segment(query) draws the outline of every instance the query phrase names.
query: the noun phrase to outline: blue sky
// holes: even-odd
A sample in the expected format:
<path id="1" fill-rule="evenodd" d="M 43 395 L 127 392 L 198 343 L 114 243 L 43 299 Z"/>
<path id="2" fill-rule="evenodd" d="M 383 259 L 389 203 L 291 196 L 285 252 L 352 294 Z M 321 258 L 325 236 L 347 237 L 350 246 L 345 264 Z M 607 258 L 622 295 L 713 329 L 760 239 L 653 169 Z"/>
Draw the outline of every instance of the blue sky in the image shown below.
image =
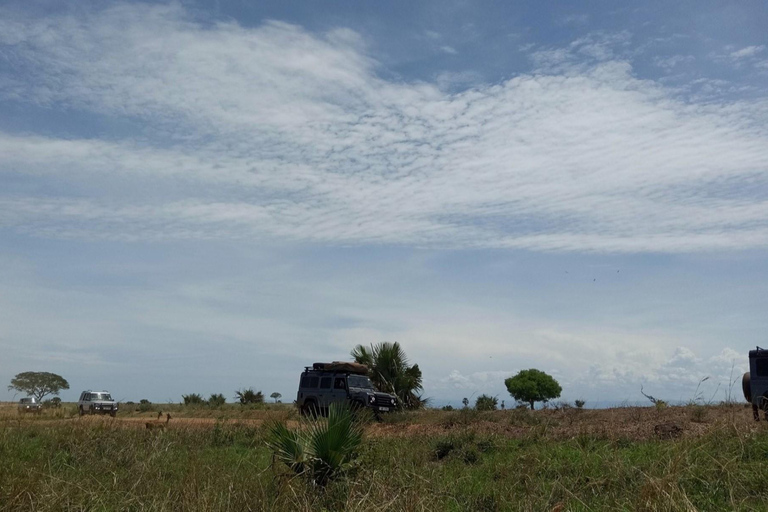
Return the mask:
<path id="1" fill-rule="evenodd" d="M 226 393 L 249 386 L 292 399 L 301 367 L 314 361 L 343 359 L 358 342 L 399 341 L 424 372 L 425 394 L 442 403 L 485 392 L 505 397 L 503 378 L 533 366 L 557 376 L 568 400 L 607 401 L 638 400 L 640 385 L 653 395 L 673 400 L 691 399 L 699 379 L 710 376 L 705 392 L 722 399 L 732 377 L 745 369 L 747 349 L 767 341 L 768 151 L 768 6 L 760 2 L 590 3 L 359 2 L 67 3 L 5 2 L 0 14 L 0 381 L 26 370 L 55 371 L 70 380 L 69 400 L 86 388 L 109 388 L 119 399 L 179 400 L 182 393 Z"/>

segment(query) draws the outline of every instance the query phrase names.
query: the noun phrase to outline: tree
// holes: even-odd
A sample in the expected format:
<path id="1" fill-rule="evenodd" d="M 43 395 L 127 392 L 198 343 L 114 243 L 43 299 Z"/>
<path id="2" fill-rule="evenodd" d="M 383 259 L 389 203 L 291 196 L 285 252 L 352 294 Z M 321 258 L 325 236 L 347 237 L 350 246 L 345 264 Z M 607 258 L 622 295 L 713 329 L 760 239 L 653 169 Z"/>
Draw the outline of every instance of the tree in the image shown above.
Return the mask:
<path id="1" fill-rule="evenodd" d="M 274 399 L 274 400 L 276 404 L 281 397 L 282 397 L 281 393 L 277 392 L 274 392 L 269 396 Z"/>
<path id="2" fill-rule="evenodd" d="M 60 391 L 69 389 L 69 384 L 64 378 L 56 374 L 47 372 L 24 372 L 16 375 L 11 381 L 8 390 L 16 390 L 32 396 L 40 403 L 45 396 L 52 394 L 57 396 Z"/>
<path id="3" fill-rule="evenodd" d="M 255 404 L 259 404 L 264 402 L 264 394 L 260 391 L 255 391 L 251 388 L 236 391 L 236 398 L 241 405 Z"/>
<path id="4" fill-rule="evenodd" d="M 518 401 L 530 404 L 530 408 L 534 410 L 534 403 L 538 401 L 546 402 L 551 399 L 558 398 L 563 390 L 556 380 L 549 375 L 537 369 L 521 370 L 518 374 L 505 380 L 505 384 L 510 395 Z"/>
<path id="5" fill-rule="evenodd" d="M 462 399 L 462 403 L 465 409 L 466 408 L 467 408 L 469 404 L 469 399 L 465 397 Z"/>
<path id="6" fill-rule="evenodd" d="M 182 395 L 184 405 L 201 405 L 205 403 L 205 401 L 201 395 L 196 393 L 192 393 L 188 395 Z"/>
<path id="7" fill-rule="evenodd" d="M 408 409 L 414 409 L 424 407 L 425 401 L 420 394 L 422 390 L 422 374 L 417 364 L 410 366 L 407 357 L 399 343 L 382 342 L 378 344 L 367 347 L 359 345 L 352 350 L 351 354 L 355 362 L 369 366 L 369 377 L 375 386 L 381 391 L 391 393 L 397 396 L 401 406 Z"/>
<path id="8" fill-rule="evenodd" d="M 475 409 L 481 411 L 485 411 L 496 410 L 498 402 L 497 398 L 483 394 L 483 395 L 478 396 L 476 400 Z"/>
<path id="9" fill-rule="evenodd" d="M 223 394 L 214 394 L 209 397 L 208 401 L 208 405 L 212 407 L 218 407 L 222 406 L 226 403 L 226 399 Z"/>

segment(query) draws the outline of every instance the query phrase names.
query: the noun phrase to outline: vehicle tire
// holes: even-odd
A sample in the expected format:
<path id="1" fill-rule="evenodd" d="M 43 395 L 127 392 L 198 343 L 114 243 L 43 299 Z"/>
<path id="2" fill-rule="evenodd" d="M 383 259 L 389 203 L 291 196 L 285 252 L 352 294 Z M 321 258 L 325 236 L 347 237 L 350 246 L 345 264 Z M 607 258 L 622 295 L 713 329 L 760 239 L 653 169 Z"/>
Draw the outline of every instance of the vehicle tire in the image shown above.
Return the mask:
<path id="1" fill-rule="evenodd" d="M 95 410 L 93 406 L 92 405 L 89 409 L 89 413 L 90 415 L 94 415 L 95 414 Z"/>
<path id="2" fill-rule="evenodd" d="M 80 416 L 84 416 L 85 413 L 82 406 L 80 406 L 79 409 L 79 414 Z"/>
<path id="3" fill-rule="evenodd" d="M 362 410 L 365 408 L 365 404 L 360 400 L 356 399 L 351 401 L 350 406 L 351 410 L 355 412 Z"/>
<path id="4" fill-rule="evenodd" d="M 114 416 L 115 418 L 117 413 L 116 411 L 112 411 L 111 413 L 110 411 L 110 416 L 114 418 Z"/>
<path id="5" fill-rule="evenodd" d="M 751 391 L 750 372 L 746 372 L 743 376 L 742 381 L 742 390 L 746 401 L 751 403 L 752 401 Z"/>

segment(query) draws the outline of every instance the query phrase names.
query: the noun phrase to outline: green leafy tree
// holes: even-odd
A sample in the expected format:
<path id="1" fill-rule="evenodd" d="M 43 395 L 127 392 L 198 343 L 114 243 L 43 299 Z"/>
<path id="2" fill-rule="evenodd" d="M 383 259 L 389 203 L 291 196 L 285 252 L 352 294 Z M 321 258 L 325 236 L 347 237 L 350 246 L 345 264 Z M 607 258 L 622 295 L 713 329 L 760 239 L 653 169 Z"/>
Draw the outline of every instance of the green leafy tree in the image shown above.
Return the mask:
<path id="1" fill-rule="evenodd" d="M 517 401 L 528 403 L 531 409 L 534 409 L 534 403 L 538 401 L 545 402 L 560 396 L 562 389 L 556 380 L 549 375 L 537 369 L 521 370 L 518 374 L 505 380 L 505 384 L 510 395 Z"/>
<path id="2" fill-rule="evenodd" d="M 209 397 L 208 401 L 208 405 L 212 407 L 218 407 L 222 406 L 226 403 L 226 399 L 223 394 L 214 394 Z"/>
<path id="3" fill-rule="evenodd" d="M 368 366 L 369 370 L 369 376 L 374 385 L 381 391 L 391 393 L 396 395 L 401 406 L 408 409 L 414 409 L 423 407 L 427 401 L 421 397 L 422 385 L 422 374 L 417 364 L 410 365 L 406 355 L 399 343 L 382 342 L 378 344 L 371 344 L 369 348 L 360 344 L 352 350 L 351 354 L 356 362 Z"/>
<path id="4" fill-rule="evenodd" d="M 236 398 L 241 405 L 260 404 L 264 402 L 264 394 L 260 391 L 255 391 L 251 388 L 236 391 Z"/>
<path id="5" fill-rule="evenodd" d="M 282 397 L 281 393 L 277 392 L 272 392 L 274 393 L 271 393 L 270 397 L 274 399 L 274 400 L 276 404 L 281 397 Z"/>
<path id="6" fill-rule="evenodd" d="M 483 394 L 483 395 L 478 396 L 476 400 L 475 409 L 481 411 L 485 411 L 496 410 L 498 402 L 497 398 Z"/>
<path id="7" fill-rule="evenodd" d="M 317 485 L 326 485 L 331 478 L 347 469 L 356 456 L 358 448 L 362 441 L 363 427 L 354 414 L 346 405 L 334 403 L 330 407 L 327 421 L 317 418 L 310 420 L 306 428 L 291 430 L 282 423 L 275 423 L 268 430 L 267 443 L 272 449 L 277 460 L 285 464 L 298 475 L 306 475 Z"/>
<path id="8" fill-rule="evenodd" d="M 37 402 L 42 402 L 44 397 L 51 394 L 58 395 L 60 391 L 69 389 L 69 384 L 66 379 L 57 374 L 46 372 L 24 372 L 16 375 L 11 381 L 8 390 L 14 390 L 25 393 L 35 398 Z"/>

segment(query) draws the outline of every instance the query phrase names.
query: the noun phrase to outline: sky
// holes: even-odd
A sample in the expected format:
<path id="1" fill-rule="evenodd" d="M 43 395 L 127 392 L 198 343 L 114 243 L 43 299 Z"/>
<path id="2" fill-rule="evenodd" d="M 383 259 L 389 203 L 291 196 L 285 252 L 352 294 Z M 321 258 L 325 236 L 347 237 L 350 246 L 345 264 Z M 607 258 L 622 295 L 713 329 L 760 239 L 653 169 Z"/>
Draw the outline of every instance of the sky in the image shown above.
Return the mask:
<path id="1" fill-rule="evenodd" d="M 738 383 L 751 347 L 768 343 L 768 4 L 761 2 L 418 2 L 11 2 L 0 3 L 0 382 L 22 371 L 52 371 L 69 379 L 63 400 L 75 400 L 83 389 L 107 389 L 119 400 L 180 401 L 182 393 L 226 394 L 249 387 L 293 401 L 302 368 L 316 361 L 345 360 L 355 345 L 397 340 L 423 372 L 424 394 L 439 405 L 486 393 L 511 403 L 503 381 L 521 369 L 538 368 L 558 378 L 565 399 L 597 404 L 643 401 L 639 390 L 669 401 L 741 399 Z M 19 398 L 2 384 L 0 399 Z"/>

